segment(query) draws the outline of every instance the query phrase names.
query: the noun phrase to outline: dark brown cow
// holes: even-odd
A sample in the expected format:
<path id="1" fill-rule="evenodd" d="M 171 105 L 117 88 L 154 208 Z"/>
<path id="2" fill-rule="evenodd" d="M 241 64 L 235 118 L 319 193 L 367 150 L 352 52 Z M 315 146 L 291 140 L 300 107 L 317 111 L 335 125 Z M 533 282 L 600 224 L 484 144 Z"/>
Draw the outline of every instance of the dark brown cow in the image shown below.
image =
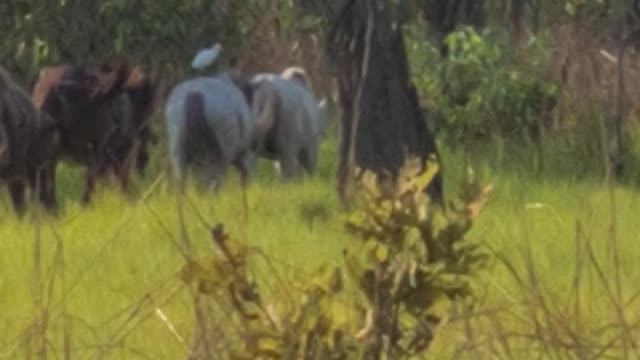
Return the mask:
<path id="1" fill-rule="evenodd" d="M 45 209 L 54 210 L 56 205 L 55 196 L 55 164 L 59 135 L 55 121 L 52 117 L 34 107 L 28 94 L 16 84 L 6 70 L 0 66 L 0 179 L 8 185 L 13 206 L 18 214 L 24 214 L 27 190 L 44 205 Z"/>
<path id="2" fill-rule="evenodd" d="M 153 109 L 153 102 L 155 90 L 155 86 L 149 78 L 138 65 L 131 70 L 130 75 L 125 85 L 125 88 L 129 96 L 132 107 L 132 115 L 138 134 L 136 138 L 138 140 L 137 151 L 122 155 L 124 159 L 132 153 L 138 155 L 135 160 L 136 170 L 142 175 L 148 163 L 149 158 L 148 149 L 149 144 L 154 138 L 149 120 Z"/>
<path id="3" fill-rule="evenodd" d="M 96 68 L 84 65 L 63 65 L 43 69 L 33 90 L 32 100 L 35 105 L 50 114 L 61 126 L 61 155 L 87 167 L 83 197 L 83 203 L 88 203 L 94 187 L 96 177 L 114 173 L 118 176 L 122 190 L 126 189 L 129 170 L 134 161 L 139 169 L 144 167 L 147 156 L 147 144 L 150 138 L 150 133 L 147 122 L 151 109 L 152 85 L 139 67 L 130 68 L 125 60 L 118 59 Z"/>

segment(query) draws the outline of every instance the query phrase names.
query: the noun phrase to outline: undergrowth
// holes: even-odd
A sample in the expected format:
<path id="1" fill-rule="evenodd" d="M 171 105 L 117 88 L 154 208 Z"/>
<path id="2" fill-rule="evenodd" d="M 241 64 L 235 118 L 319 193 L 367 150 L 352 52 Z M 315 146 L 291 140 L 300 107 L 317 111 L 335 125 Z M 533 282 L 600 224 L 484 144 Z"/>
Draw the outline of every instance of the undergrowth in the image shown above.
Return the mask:
<path id="1" fill-rule="evenodd" d="M 255 282 L 268 280 L 301 290 L 312 285 L 303 279 L 329 280 L 335 268 L 344 266 L 343 248 L 350 254 L 363 254 L 360 245 L 343 228 L 347 214 L 339 205 L 333 186 L 333 143 L 323 143 L 319 176 L 289 184 L 278 184 L 268 164 L 263 163 L 248 190 L 248 218 L 245 213 L 235 175 L 231 173 L 223 191 L 214 197 L 189 188 L 183 201 L 184 227 L 178 221 L 176 200 L 160 170 L 151 171 L 146 180 L 138 180 L 136 195 L 124 197 L 104 185 L 97 194 L 95 204 L 85 210 L 75 202 L 80 174 L 66 167 L 61 173 L 62 214 L 58 220 L 40 216 L 37 227 L 32 216 L 21 221 L 14 217 L 4 195 L 0 228 L 0 342 L 1 358 L 135 358 L 174 359 L 187 357 L 200 331 L 219 336 L 229 323 L 228 312 L 215 311 L 218 305 L 205 302 L 196 309 L 192 295 L 178 275 L 184 264 L 182 230 L 189 238 L 194 260 L 210 254 L 215 248 L 210 231 L 216 223 L 223 223 L 227 232 L 251 248 L 260 248 L 263 255 L 248 265 Z M 623 185 L 607 184 L 594 164 L 598 161 L 569 151 L 566 158 L 553 155 L 570 149 L 565 141 L 550 139 L 540 153 L 534 148 L 506 142 L 481 146 L 469 157 L 478 178 L 492 183 L 494 189 L 484 211 L 468 235 L 488 247 L 493 258 L 485 274 L 477 278 L 474 297 L 455 300 L 441 312 L 438 330 L 430 343 L 429 354 L 438 358 L 634 358 L 638 331 L 638 275 L 636 268 L 638 193 L 632 180 Z M 448 198 L 460 193 L 458 186 L 467 176 L 460 153 L 443 148 L 443 160 Z M 351 306 L 358 297 L 346 284 L 340 294 L 340 307 Z M 267 286 L 259 290 L 265 298 L 290 295 L 279 290 L 283 287 Z M 351 314 L 359 320 L 355 333 L 365 327 L 366 311 Z M 207 318 L 204 330 L 196 319 Z M 217 346 L 229 349 L 231 345 L 221 341 Z M 537 153 L 546 156 L 541 164 Z"/>

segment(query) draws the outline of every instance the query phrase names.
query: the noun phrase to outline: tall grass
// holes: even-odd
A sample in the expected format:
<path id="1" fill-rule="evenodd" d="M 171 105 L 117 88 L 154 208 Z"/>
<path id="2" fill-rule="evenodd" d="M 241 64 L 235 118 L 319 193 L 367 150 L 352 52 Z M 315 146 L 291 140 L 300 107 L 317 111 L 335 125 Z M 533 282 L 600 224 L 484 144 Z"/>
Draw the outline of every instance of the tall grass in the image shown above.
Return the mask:
<path id="1" fill-rule="evenodd" d="M 455 309 L 448 327 L 441 332 L 436 352 L 453 358 L 637 358 L 638 314 L 638 275 L 634 270 L 638 253 L 634 245 L 640 229 L 635 219 L 638 200 L 636 152 L 632 150 L 629 157 L 629 171 L 621 186 L 603 180 L 604 167 L 595 156 L 597 144 L 573 144 L 565 138 L 550 140 L 538 148 L 505 143 L 486 146 L 474 154 L 472 163 L 494 182 L 495 191 L 491 201 L 472 233 L 483 238 L 496 255 L 496 263 L 479 288 L 478 300 Z M 456 163 L 454 155 L 445 164 Z"/>
<path id="2" fill-rule="evenodd" d="M 6 196 L 2 196 L 0 226 L 0 358 L 28 358 L 104 359 L 119 358 L 168 359 L 185 358 L 194 335 L 193 299 L 176 274 L 183 264 L 181 229 L 182 225 L 196 257 L 214 251 L 209 232 L 213 223 L 223 223 L 229 232 L 264 250 L 285 277 L 297 277 L 325 262 L 340 262 L 342 249 L 350 244 L 343 229 L 344 211 L 339 205 L 334 188 L 335 142 L 324 142 L 317 176 L 286 184 L 278 183 L 269 164 L 262 161 L 247 191 L 248 218 L 236 175 L 231 171 L 220 194 L 209 194 L 189 186 L 183 199 L 184 223 L 180 224 L 177 202 L 164 175 L 161 155 L 145 179 L 136 181 L 135 197 L 122 195 L 109 186 L 101 186 L 91 207 L 83 208 L 78 204 L 80 175 L 74 168 L 61 168 L 58 193 L 63 206 L 60 217 L 54 220 L 41 214 L 20 220 L 12 214 Z M 640 273 L 633 270 L 640 251 L 636 245 L 640 224 L 635 221 L 639 193 L 631 180 L 624 185 L 603 184 L 598 159 L 586 158 L 563 140 L 551 140 L 541 148 L 505 142 L 479 145 L 471 158 L 475 171 L 493 183 L 495 191 L 486 210 L 476 223 L 471 235 L 481 239 L 495 252 L 496 262 L 480 281 L 474 302 L 456 305 L 431 350 L 435 358 L 562 358 L 635 357 L 640 305 L 638 301 Z M 446 192 L 452 195 L 464 173 L 462 154 L 444 149 Z"/>

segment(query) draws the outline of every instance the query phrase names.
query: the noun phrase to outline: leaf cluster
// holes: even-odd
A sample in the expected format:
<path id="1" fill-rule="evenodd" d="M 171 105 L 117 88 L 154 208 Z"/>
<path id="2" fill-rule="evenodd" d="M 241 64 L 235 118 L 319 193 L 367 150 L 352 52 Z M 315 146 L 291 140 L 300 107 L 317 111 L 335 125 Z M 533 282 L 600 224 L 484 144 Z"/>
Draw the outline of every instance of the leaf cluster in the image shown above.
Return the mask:
<path id="1" fill-rule="evenodd" d="M 358 210 L 354 211 L 346 225 L 347 230 L 363 244 L 363 256 L 345 255 L 347 272 L 355 279 L 365 298 L 370 320 L 358 336 L 367 340 L 367 352 L 371 354 L 391 353 L 393 358 L 401 358 L 426 351 L 433 336 L 437 325 L 441 322 L 444 307 L 451 300 L 471 295 L 473 275 L 488 259 L 479 244 L 466 240 L 465 235 L 486 201 L 490 188 L 476 183 L 470 183 L 463 187 L 463 198 L 457 203 L 453 203 L 447 211 L 431 203 L 423 190 L 432 181 L 438 165 L 432 161 L 423 171 L 419 159 L 409 159 L 395 181 L 379 179 L 372 173 L 365 173 L 360 180 L 361 189 Z"/>
<path id="2" fill-rule="evenodd" d="M 228 304 L 233 322 L 226 325 L 239 331 L 237 340 L 228 350 L 231 359 L 347 359 L 356 349 L 354 342 L 349 343 L 345 332 L 349 324 L 355 321 L 349 304 L 339 300 L 338 295 L 344 290 L 341 269 L 323 266 L 314 274 L 299 281 L 285 285 L 265 302 L 248 268 L 249 255 L 260 253 L 241 245 L 240 241 L 229 237 L 220 226 L 214 230 L 213 238 L 221 255 L 187 263 L 181 271 L 182 278 L 186 283 L 194 284 L 199 293 L 215 299 L 219 302 Z"/>
<path id="3" fill-rule="evenodd" d="M 227 349 L 232 359 L 365 359 L 387 357 L 401 359 L 426 352 L 451 300 L 472 296 L 473 276 L 488 259 L 479 244 L 467 240 L 465 235 L 487 200 L 490 188 L 472 180 L 463 186 L 460 201 L 450 204 L 446 210 L 431 203 L 424 190 L 438 171 L 438 165 L 430 160 L 424 168 L 420 159 L 409 159 L 395 180 L 378 177 L 365 171 L 357 183 L 359 190 L 354 200 L 356 205 L 345 224 L 355 243 L 349 248 L 361 247 L 362 251 L 356 255 L 345 250 L 343 266 L 322 265 L 314 274 L 302 273 L 293 281 L 284 282 L 274 267 L 270 277 L 281 281 L 276 291 L 265 291 L 265 279 L 256 280 L 250 272 L 251 256 L 262 254 L 259 250 L 243 246 L 242 242 L 229 236 L 220 225 L 211 232 L 218 254 L 203 260 L 188 262 L 181 271 L 182 280 L 194 286 L 200 294 L 226 305 L 229 329 L 235 329 L 238 336 Z"/>
<path id="4" fill-rule="evenodd" d="M 445 58 L 441 58 L 436 49 L 428 43 L 420 39 L 421 35 L 413 28 L 408 31 L 410 41 L 409 56 L 413 65 L 413 77 L 419 89 L 429 101 L 428 107 L 441 117 L 438 129 L 448 145 L 455 147 L 472 139 L 485 139 L 495 135 L 522 137 L 535 136 L 531 131 L 551 121 L 551 111 L 556 104 L 559 93 L 558 85 L 546 74 L 549 53 L 544 36 L 533 39 L 515 52 L 509 49 L 508 39 L 496 32 L 488 31 L 479 32 L 470 27 L 462 27 L 445 38 L 450 54 Z"/>

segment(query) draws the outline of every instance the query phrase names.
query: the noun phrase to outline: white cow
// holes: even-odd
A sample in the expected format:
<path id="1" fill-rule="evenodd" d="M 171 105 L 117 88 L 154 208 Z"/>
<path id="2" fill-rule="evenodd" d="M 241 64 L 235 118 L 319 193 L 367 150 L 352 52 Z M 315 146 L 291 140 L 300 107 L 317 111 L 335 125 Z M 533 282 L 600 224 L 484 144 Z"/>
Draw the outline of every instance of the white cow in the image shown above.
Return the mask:
<path id="1" fill-rule="evenodd" d="M 179 184 L 183 185 L 186 168 L 191 167 L 198 171 L 202 180 L 210 183 L 217 189 L 222 181 L 229 165 L 235 166 L 240 173 L 243 184 L 247 181 L 250 172 L 251 162 L 250 148 L 253 124 L 249 105 L 243 92 L 242 79 L 226 73 L 215 77 L 199 77 L 179 83 L 170 91 L 165 110 L 165 116 L 173 174 Z"/>
<path id="2" fill-rule="evenodd" d="M 255 125 L 253 148 L 257 155 L 269 159 L 276 161 L 276 169 L 280 170 L 282 178 L 290 178 L 300 175 L 302 167 L 309 174 L 313 174 L 316 165 L 318 149 L 325 126 L 325 113 L 326 101 L 317 102 L 309 87 L 309 80 L 302 68 L 288 68 L 280 74 L 258 74 L 251 80 L 252 102 L 252 109 Z"/>

